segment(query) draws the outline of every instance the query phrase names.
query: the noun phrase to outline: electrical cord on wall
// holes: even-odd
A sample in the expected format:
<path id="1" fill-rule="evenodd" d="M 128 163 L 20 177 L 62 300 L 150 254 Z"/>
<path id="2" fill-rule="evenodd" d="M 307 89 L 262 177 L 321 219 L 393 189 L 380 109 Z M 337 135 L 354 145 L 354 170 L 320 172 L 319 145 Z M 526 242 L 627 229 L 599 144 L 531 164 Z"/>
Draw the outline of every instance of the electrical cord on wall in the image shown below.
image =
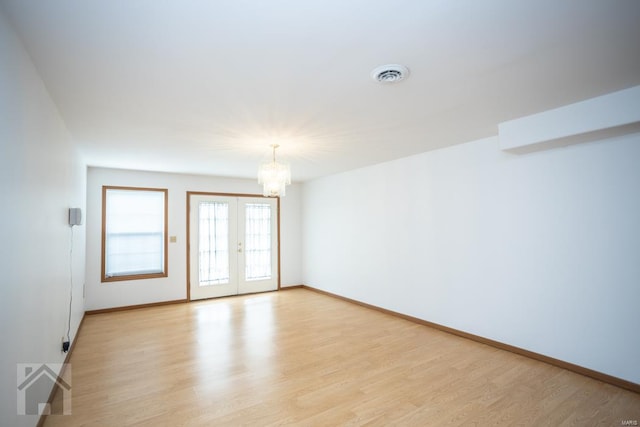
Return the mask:
<path id="1" fill-rule="evenodd" d="M 70 283 L 70 292 L 68 320 L 68 324 L 66 336 L 68 342 L 70 343 L 71 314 L 72 314 L 73 289 L 73 245 L 74 241 L 73 224 L 70 227 L 70 250 L 69 261 Z"/>

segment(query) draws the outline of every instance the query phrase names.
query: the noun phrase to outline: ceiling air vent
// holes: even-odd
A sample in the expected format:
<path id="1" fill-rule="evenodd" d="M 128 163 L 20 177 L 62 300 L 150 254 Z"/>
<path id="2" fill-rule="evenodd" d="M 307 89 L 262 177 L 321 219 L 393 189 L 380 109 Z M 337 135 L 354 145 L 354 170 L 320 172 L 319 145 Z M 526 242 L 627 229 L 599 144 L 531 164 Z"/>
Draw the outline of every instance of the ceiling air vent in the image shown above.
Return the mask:
<path id="1" fill-rule="evenodd" d="M 371 72 L 371 77 L 377 82 L 384 84 L 389 84 L 398 82 L 408 77 L 409 76 L 409 72 L 408 68 L 402 65 L 396 64 L 386 64 L 388 65 L 383 65 L 376 68 Z"/>

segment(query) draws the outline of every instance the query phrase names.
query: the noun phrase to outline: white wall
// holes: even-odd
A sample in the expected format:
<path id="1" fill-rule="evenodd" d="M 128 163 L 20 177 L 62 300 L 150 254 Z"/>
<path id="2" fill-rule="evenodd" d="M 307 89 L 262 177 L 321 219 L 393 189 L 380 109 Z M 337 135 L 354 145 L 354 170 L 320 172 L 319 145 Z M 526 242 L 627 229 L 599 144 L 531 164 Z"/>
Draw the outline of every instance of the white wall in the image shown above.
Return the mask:
<path id="1" fill-rule="evenodd" d="M 256 180 L 222 178 L 205 176 L 147 172 L 99 168 L 90 167 L 88 172 L 87 193 L 87 270 L 86 309 L 90 310 L 185 299 L 187 266 L 186 255 L 186 191 L 192 191 L 261 194 L 261 189 Z M 162 188 L 167 188 L 169 196 L 169 215 L 168 219 L 169 235 L 177 237 L 177 243 L 169 243 L 168 263 L 168 278 L 100 283 L 101 239 L 101 199 L 102 185 Z M 281 199 L 281 286 L 301 284 L 301 194 L 299 185 L 293 184 L 287 188 L 287 195 Z"/>
<path id="2" fill-rule="evenodd" d="M 308 182 L 303 185 L 303 283 L 334 293 L 553 357 L 640 384 L 640 333 L 640 193 L 640 134 L 521 155 L 499 151 L 497 138 L 488 138 Z"/>
<path id="3" fill-rule="evenodd" d="M 2 330 L 2 350 L 0 354 L 0 426 L 34 426 L 38 420 L 38 416 L 17 416 L 16 391 L 17 363 L 61 363 L 66 356 L 61 351 L 61 339 L 66 333 L 72 268 L 74 288 L 71 329 L 72 341 L 83 313 L 82 289 L 84 276 L 84 226 L 73 228 L 73 261 L 70 265 L 71 229 L 67 224 L 69 207 L 85 207 L 86 168 L 79 160 L 61 117 L 30 59 L 5 18 L 0 11 L 0 229 L 1 233 L 0 260 L 2 274 L 0 288 L 0 323 Z"/>

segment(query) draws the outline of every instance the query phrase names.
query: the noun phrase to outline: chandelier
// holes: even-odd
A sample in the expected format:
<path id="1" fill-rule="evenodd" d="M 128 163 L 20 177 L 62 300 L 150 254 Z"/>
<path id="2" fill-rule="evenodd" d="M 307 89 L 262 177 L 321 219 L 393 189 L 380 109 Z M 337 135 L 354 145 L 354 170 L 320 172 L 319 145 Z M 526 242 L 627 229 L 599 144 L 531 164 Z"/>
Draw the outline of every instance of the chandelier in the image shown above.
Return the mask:
<path id="1" fill-rule="evenodd" d="M 279 145 L 277 144 L 272 144 L 273 154 L 272 161 L 261 164 L 258 171 L 258 183 L 263 185 L 263 195 L 266 197 L 270 197 L 285 196 L 286 186 L 287 185 L 291 184 L 291 174 L 289 165 L 276 162 L 275 152 Z"/>

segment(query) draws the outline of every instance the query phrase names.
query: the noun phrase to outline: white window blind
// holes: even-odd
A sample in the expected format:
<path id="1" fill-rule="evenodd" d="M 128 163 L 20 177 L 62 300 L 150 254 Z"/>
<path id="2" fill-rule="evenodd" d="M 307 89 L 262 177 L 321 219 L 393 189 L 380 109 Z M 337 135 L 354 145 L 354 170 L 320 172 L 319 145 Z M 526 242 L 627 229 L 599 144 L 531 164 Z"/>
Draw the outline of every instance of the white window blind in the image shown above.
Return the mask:
<path id="1" fill-rule="evenodd" d="M 104 279 L 128 276 L 161 275 L 165 273 L 165 253 L 166 241 L 165 230 L 166 190 L 105 188 L 105 211 L 104 225 L 105 229 L 104 256 Z"/>

